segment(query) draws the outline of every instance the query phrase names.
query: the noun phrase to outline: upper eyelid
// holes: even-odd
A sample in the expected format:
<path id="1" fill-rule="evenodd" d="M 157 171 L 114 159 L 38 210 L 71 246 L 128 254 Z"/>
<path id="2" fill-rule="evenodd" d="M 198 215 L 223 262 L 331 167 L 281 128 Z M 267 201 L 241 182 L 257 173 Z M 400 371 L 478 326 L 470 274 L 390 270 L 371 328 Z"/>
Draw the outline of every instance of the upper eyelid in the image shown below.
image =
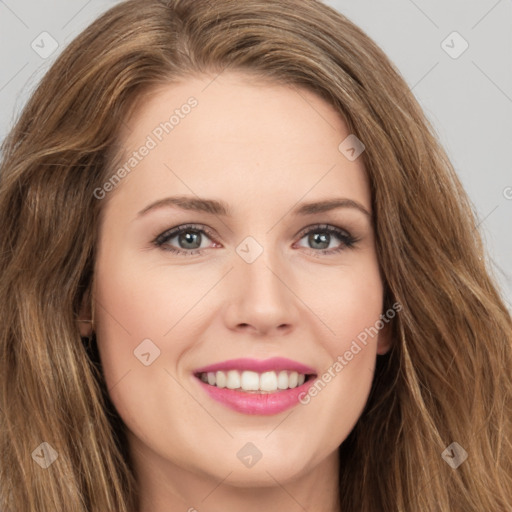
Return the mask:
<path id="1" fill-rule="evenodd" d="M 207 236 L 215 241 L 216 241 L 216 237 L 211 229 L 204 225 L 196 224 L 183 224 L 166 230 L 156 236 L 153 242 L 156 242 L 163 237 L 168 238 L 173 238 L 182 232 L 188 230 L 194 230 L 206 233 Z"/>
<path id="2" fill-rule="evenodd" d="M 163 237 L 169 238 L 173 238 L 182 232 L 188 230 L 194 230 L 205 233 L 209 238 L 218 243 L 214 230 L 203 224 L 186 223 L 186 224 L 176 226 L 166 230 L 160 234 L 155 238 L 154 242 Z M 357 238 L 349 232 L 347 229 L 327 223 L 314 223 L 302 228 L 293 236 L 295 237 L 300 236 L 301 238 L 310 231 L 316 229 L 321 230 L 323 229 L 328 230 L 345 232 L 350 237 Z"/>
<path id="3" fill-rule="evenodd" d="M 315 223 L 317 224 L 312 224 L 305 227 L 300 230 L 295 236 L 299 236 L 308 232 L 315 229 L 321 230 L 323 229 L 329 231 L 337 231 L 335 232 L 341 231 L 345 232 L 347 235 L 352 236 L 352 234 L 347 229 L 327 223 Z"/>

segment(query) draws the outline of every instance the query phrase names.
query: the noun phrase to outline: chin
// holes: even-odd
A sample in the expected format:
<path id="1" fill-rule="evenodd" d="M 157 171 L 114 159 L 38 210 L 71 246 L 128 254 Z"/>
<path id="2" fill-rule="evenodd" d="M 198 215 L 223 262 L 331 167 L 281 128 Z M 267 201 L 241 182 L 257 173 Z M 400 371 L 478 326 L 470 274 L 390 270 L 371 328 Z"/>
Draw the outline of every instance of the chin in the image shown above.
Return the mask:
<path id="1" fill-rule="evenodd" d="M 262 449 L 261 458 L 252 460 L 242 452 L 238 458 L 238 455 L 226 457 L 222 461 L 213 459 L 209 465 L 209 472 L 217 480 L 226 478 L 225 483 L 234 487 L 261 487 L 276 486 L 276 481 L 283 485 L 294 480 L 307 473 L 311 468 L 310 457 L 297 451 L 289 456 L 286 451 L 280 449 L 276 450 Z M 213 468 L 211 464 L 216 464 Z"/>
<path id="2" fill-rule="evenodd" d="M 239 467 L 241 468 L 231 468 L 232 473 L 226 478 L 225 483 L 234 487 L 240 488 L 245 487 L 249 488 L 264 487 L 274 487 L 277 481 L 280 485 L 284 485 L 298 478 L 303 472 L 303 468 L 292 467 L 292 465 L 287 463 L 279 463 L 273 464 L 271 461 L 264 465 L 262 460 L 251 468 Z"/>

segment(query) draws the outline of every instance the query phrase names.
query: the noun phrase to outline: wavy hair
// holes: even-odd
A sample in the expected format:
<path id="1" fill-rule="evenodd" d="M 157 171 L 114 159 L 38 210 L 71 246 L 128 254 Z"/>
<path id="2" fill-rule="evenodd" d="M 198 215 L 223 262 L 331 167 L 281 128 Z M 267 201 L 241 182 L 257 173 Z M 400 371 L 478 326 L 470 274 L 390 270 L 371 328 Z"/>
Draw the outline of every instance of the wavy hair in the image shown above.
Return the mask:
<path id="1" fill-rule="evenodd" d="M 511 512 L 512 500 L 512 321 L 487 262 L 471 205 L 433 129 L 398 70 L 367 35 L 337 11 L 316 0 L 130 0 L 117 4 L 94 22 L 65 49 L 41 81 L 3 145 L 0 172 L 0 400 L 0 509 L 5 511 L 137 512 L 139 492 L 126 445 L 124 426 L 110 402 L 95 344 L 81 338 L 77 321 L 80 308 L 91 289 L 102 202 L 93 193 L 112 173 L 122 123 L 146 91 L 197 74 L 236 70 L 312 91 L 337 109 L 350 131 L 365 143 L 364 162 L 371 188 L 377 251 L 385 287 L 385 308 L 398 301 L 403 307 L 392 321 L 393 348 L 378 359 L 369 399 L 355 427 L 340 447 L 340 498 L 342 511 L 375 512 Z M 454 470 L 440 454 L 455 441 L 469 453 L 467 459 Z M 44 470 L 35 461 L 46 441 L 59 458 Z"/>

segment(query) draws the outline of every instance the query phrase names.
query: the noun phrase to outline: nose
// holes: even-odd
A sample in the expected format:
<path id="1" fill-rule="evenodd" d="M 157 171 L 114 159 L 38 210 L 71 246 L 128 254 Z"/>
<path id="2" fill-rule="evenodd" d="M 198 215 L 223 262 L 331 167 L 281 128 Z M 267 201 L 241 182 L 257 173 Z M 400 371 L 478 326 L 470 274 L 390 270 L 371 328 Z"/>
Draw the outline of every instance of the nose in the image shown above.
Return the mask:
<path id="1" fill-rule="evenodd" d="M 287 264 L 274 255 L 266 248 L 261 255 L 252 263 L 246 262 L 235 253 L 235 260 L 234 267 L 229 276 L 226 291 L 228 299 L 225 314 L 225 321 L 230 330 L 245 331 L 254 335 L 263 335 L 267 336 L 284 334 L 294 329 L 299 318 L 299 307 L 300 301 L 293 291 L 293 277 Z"/>

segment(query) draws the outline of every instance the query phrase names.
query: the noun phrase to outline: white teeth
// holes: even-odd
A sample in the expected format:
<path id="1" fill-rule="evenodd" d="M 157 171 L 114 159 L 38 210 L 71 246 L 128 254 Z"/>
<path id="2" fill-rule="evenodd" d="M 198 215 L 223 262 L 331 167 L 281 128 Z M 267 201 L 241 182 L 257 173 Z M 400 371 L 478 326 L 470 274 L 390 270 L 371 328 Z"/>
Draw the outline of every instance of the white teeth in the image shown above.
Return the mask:
<path id="1" fill-rule="evenodd" d="M 278 376 L 277 381 L 277 385 L 279 389 L 288 389 L 288 373 L 285 371 L 281 371 Z"/>
<path id="2" fill-rule="evenodd" d="M 221 371 L 218 371 L 216 374 L 216 383 L 217 387 L 221 388 L 225 388 L 227 383 L 227 378 L 225 373 Z"/>
<path id="3" fill-rule="evenodd" d="M 278 390 L 284 390 L 302 385 L 306 379 L 306 375 L 293 371 L 288 372 L 284 370 L 278 372 L 270 371 L 259 374 L 253 371 L 245 371 L 231 370 L 227 372 L 222 371 L 201 373 L 200 378 L 204 383 L 221 388 L 236 389 L 251 392 L 259 391 L 268 392 L 274 392 Z"/>
<path id="4" fill-rule="evenodd" d="M 240 387 L 244 390 L 249 391 L 257 391 L 260 387 L 260 379 L 258 373 L 251 371 L 244 371 L 241 375 L 241 383 Z"/>
<path id="5" fill-rule="evenodd" d="M 237 370 L 231 370 L 227 372 L 227 378 L 226 387 L 230 389 L 236 389 L 241 387 L 241 383 L 240 374 Z"/>
<path id="6" fill-rule="evenodd" d="M 266 372 L 261 374 L 260 381 L 260 389 L 263 391 L 277 391 L 277 377 L 274 371 Z"/>

